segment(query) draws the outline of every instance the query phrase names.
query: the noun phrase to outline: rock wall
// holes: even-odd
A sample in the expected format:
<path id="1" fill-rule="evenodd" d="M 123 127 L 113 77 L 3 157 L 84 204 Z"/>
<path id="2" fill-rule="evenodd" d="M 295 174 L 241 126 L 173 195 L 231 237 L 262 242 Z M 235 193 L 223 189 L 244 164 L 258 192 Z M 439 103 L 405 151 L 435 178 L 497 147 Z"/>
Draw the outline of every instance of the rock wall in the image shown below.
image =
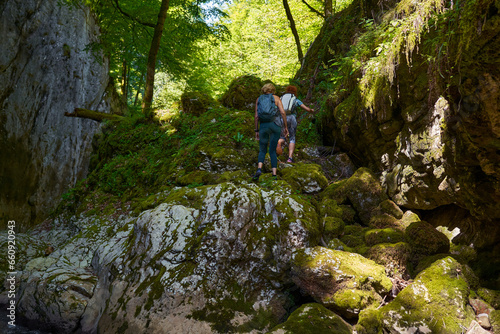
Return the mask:
<path id="1" fill-rule="evenodd" d="M 64 113 L 72 111 L 76 107 L 98 109 L 108 84 L 107 59 L 97 59 L 84 49 L 91 43 L 97 41 L 99 30 L 88 8 L 61 6 L 57 0 L 42 1 L 38 0 L 7 0 L 0 3 L 0 37 L 2 41 L 0 48 L 0 194 L 1 228 L 5 228 L 6 220 L 16 220 L 18 228 L 23 229 L 44 219 L 55 206 L 64 192 L 86 174 L 93 135 L 99 127 L 95 121 L 64 117 Z"/>
<path id="2" fill-rule="evenodd" d="M 459 227 L 462 232 L 458 237 L 465 243 L 487 248 L 500 241 L 500 126 L 499 93 L 500 73 L 498 59 L 500 49 L 498 3 L 493 3 L 485 11 L 485 17 L 479 22 L 469 46 L 460 50 L 457 43 L 447 49 L 449 60 L 430 61 L 423 55 L 425 46 L 442 31 L 438 29 L 422 35 L 419 52 L 410 55 L 411 64 L 402 52 L 396 66 L 392 85 L 381 73 L 377 81 L 369 84 L 381 86 L 372 110 L 364 106 L 360 83 L 364 80 L 365 70 L 352 71 L 349 83 L 335 90 L 325 91 L 329 98 L 326 104 L 328 110 L 322 126 L 326 144 L 336 145 L 350 154 L 351 158 L 360 165 L 368 166 L 377 172 L 389 197 L 401 207 L 420 211 L 426 220 L 437 226 Z M 345 23 L 327 24 L 313 46 L 299 78 L 307 87 L 312 76 L 318 85 L 324 78 L 313 71 L 318 58 L 324 63 L 332 63 L 332 54 L 345 54 L 350 50 L 344 39 L 348 36 L 361 36 L 364 32 L 359 24 L 370 10 L 363 11 L 353 5 L 349 13 L 357 18 Z M 339 24 L 346 32 L 341 35 L 331 33 Z M 335 22 L 350 16 L 340 12 Z M 321 56 L 321 48 L 335 50 Z M 376 4 L 371 3 L 374 13 L 379 13 Z M 458 65 L 451 60 L 460 58 Z"/>

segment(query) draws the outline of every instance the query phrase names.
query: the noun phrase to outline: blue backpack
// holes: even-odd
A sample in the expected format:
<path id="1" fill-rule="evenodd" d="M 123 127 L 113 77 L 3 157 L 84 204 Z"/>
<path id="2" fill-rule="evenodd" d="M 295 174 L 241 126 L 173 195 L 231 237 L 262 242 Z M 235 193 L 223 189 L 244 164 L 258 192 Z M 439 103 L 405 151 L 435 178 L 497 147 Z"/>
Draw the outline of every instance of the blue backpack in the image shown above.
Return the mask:
<path id="1" fill-rule="evenodd" d="M 264 94 L 259 97 L 258 102 L 257 109 L 258 117 L 260 122 L 271 122 L 275 120 L 278 111 L 273 94 Z"/>

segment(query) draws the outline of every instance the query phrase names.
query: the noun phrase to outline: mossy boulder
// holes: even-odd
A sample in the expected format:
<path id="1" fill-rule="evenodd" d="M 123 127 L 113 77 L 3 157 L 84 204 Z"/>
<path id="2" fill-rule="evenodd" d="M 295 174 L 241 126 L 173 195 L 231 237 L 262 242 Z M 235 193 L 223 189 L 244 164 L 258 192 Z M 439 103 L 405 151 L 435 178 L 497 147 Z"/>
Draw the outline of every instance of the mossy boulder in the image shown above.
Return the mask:
<path id="1" fill-rule="evenodd" d="M 303 193 L 315 193 L 320 191 L 327 187 L 328 181 L 322 171 L 321 166 L 314 164 L 298 163 L 290 167 L 283 168 L 281 171 L 282 178 L 285 180 L 296 190 Z"/>
<path id="2" fill-rule="evenodd" d="M 496 311 L 492 311 L 489 316 L 490 319 L 491 329 L 493 333 L 497 333 L 500 332 L 500 311 L 498 310 L 494 310 Z"/>
<path id="3" fill-rule="evenodd" d="M 323 236 L 325 237 L 326 241 L 328 241 L 334 238 L 337 238 L 343 234 L 345 226 L 345 224 L 342 219 L 338 218 L 330 217 L 325 217 L 323 220 Z"/>
<path id="4" fill-rule="evenodd" d="M 371 217 L 369 222 L 369 226 L 376 229 L 393 228 L 395 228 L 400 229 L 399 220 L 394 217 L 394 216 L 384 213 L 385 214 L 381 214 L 375 215 Z"/>
<path id="5" fill-rule="evenodd" d="M 360 310 L 382 300 L 381 295 L 386 295 L 392 288 L 392 282 L 385 274 L 385 270 L 383 266 L 378 265 L 373 261 L 365 258 L 358 254 L 318 247 L 300 249 L 293 253 L 291 264 L 291 274 L 293 282 L 318 302 L 339 312 L 346 317 L 355 317 Z"/>
<path id="6" fill-rule="evenodd" d="M 405 239 L 412 248 L 413 252 L 419 255 L 430 255 L 440 253 L 448 253 L 450 249 L 450 240 L 441 232 L 428 223 L 423 221 L 419 222 L 414 222 L 407 227 L 405 231 Z"/>
<path id="7" fill-rule="evenodd" d="M 352 248 L 345 245 L 342 241 L 337 238 L 333 238 L 335 239 L 331 239 L 328 243 L 328 247 L 327 248 L 335 250 L 339 250 L 343 251 L 352 252 Z"/>
<path id="8" fill-rule="evenodd" d="M 280 334 L 295 334 L 299 333 L 304 334 L 332 333 L 341 334 L 348 334 L 352 333 L 352 327 L 339 316 L 326 308 L 320 304 L 314 303 L 309 303 L 301 306 L 290 315 L 286 322 L 273 328 L 269 333 Z"/>
<path id="9" fill-rule="evenodd" d="M 195 91 L 193 92 L 185 92 L 181 95 L 181 99 L 182 109 L 184 113 L 190 114 L 195 116 L 199 116 L 204 113 L 210 108 L 216 105 L 216 101 L 208 94 L 204 92 Z"/>
<path id="10" fill-rule="evenodd" d="M 214 174 L 204 170 L 199 170 L 189 173 L 185 174 L 181 173 L 176 178 L 176 183 L 181 186 L 201 185 L 213 183 L 215 180 Z"/>
<path id="11" fill-rule="evenodd" d="M 95 261 L 102 266 L 100 278 L 113 276 L 113 281 L 100 283 L 113 286 L 99 325 L 103 332 L 117 332 L 120 326 L 127 323 L 141 332 L 194 332 L 198 333 L 267 331 L 283 320 L 289 305 L 285 292 L 285 284 L 291 284 L 287 274 L 292 252 L 311 243 L 317 243 L 321 232 L 318 216 L 314 207 L 305 199 L 292 194 L 288 184 L 281 180 L 271 182 L 270 178 L 258 184 L 242 182 L 237 185 L 230 182 L 191 188 L 174 188 L 168 191 L 161 204 L 140 214 L 132 229 L 128 230 L 128 236 L 119 240 L 111 240 L 99 247 Z M 153 324 L 147 321 L 151 316 L 159 320 Z"/>
<path id="12" fill-rule="evenodd" d="M 356 252 L 360 254 L 364 254 L 368 247 L 365 242 L 364 235 L 369 229 L 358 224 L 352 225 L 346 225 L 344 229 L 344 234 L 339 239 L 346 245 L 351 248 Z"/>
<path id="13" fill-rule="evenodd" d="M 369 230 L 364 234 L 365 241 L 368 246 L 371 246 L 382 243 L 396 243 L 404 241 L 404 237 L 403 233 L 392 228 L 387 228 L 385 229 L 375 229 Z"/>
<path id="14" fill-rule="evenodd" d="M 384 201 L 388 199 L 378 180 L 373 172 L 366 168 L 359 168 L 349 179 L 343 180 L 335 183 L 329 186 L 324 190 L 323 195 L 324 198 L 331 198 L 335 200 L 340 204 L 345 204 L 349 202 L 352 204 L 363 224 L 368 225 L 375 209 Z"/>
<path id="15" fill-rule="evenodd" d="M 487 302 L 494 308 L 497 310 L 500 310 L 500 291 L 488 289 L 486 288 L 481 288 L 477 290 L 478 295 Z"/>
<path id="16" fill-rule="evenodd" d="M 406 242 L 399 242 L 397 243 L 384 243 L 375 245 L 370 248 L 366 254 L 368 258 L 385 267 L 391 272 L 393 276 L 408 278 L 409 274 L 408 266 L 410 265 L 409 260 L 411 257 L 411 248 Z"/>
<path id="17" fill-rule="evenodd" d="M 351 205 L 343 204 L 339 205 L 336 201 L 330 198 L 323 198 L 319 205 L 319 211 L 321 217 L 330 217 L 339 218 L 343 220 L 347 224 L 354 224 L 356 221 L 357 215 L 356 217 L 356 212 Z"/>
<path id="18" fill-rule="evenodd" d="M 409 210 L 404 213 L 402 218 L 400 220 L 399 218 L 398 226 L 401 228 L 399 229 L 404 231 L 409 225 L 410 225 L 415 222 L 420 222 L 421 220 L 419 216 L 415 213 Z"/>
<path id="19" fill-rule="evenodd" d="M 338 153 L 331 156 L 326 159 L 330 162 L 331 168 L 330 172 L 332 176 L 336 179 L 343 180 L 341 179 L 346 179 L 352 176 L 356 170 L 355 166 L 346 153 Z"/>
<path id="20" fill-rule="evenodd" d="M 223 95 L 221 99 L 222 104 L 226 107 L 241 110 L 246 110 L 253 111 L 255 107 L 255 102 L 261 94 L 261 90 L 264 84 L 264 82 L 259 78 L 253 75 L 246 75 L 235 78 L 230 84 L 227 90 Z"/>
<path id="21" fill-rule="evenodd" d="M 437 261 L 431 266 L 419 274 L 412 283 L 400 292 L 395 299 L 379 309 L 371 309 L 360 313 L 358 324 L 354 328 L 359 334 L 372 333 L 391 333 L 412 332 L 453 334 L 463 332 L 475 318 L 474 310 L 468 305 L 469 287 L 467 281 L 461 273 L 463 267 L 450 256 Z"/>
<path id="22" fill-rule="evenodd" d="M 388 199 L 380 203 L 380 205 L 374 210 L 378 214 L 387 214 L 392 216 L 398 219 L 400 219 L 403 217 L 404 213 L 398 205 L 391 200 L 389 199 Z"/>

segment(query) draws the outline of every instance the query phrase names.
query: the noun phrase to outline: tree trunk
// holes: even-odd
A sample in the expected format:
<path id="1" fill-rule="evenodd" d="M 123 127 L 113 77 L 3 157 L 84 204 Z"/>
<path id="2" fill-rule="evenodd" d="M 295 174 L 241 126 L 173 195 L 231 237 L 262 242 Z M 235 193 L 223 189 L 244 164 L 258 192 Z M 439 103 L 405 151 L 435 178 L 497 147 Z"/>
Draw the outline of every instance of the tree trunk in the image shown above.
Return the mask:
<path id="1" fill-rule="evenodd" d="M 156 62 L 158 52 L 160 47 L 160 43 L 166 18 L 167 12 L 169 8 L 169 0 L 162 0 L 160 10 L 158 16 L 158 20 L 154 30 L 154 34 L 148 56 L 147 67 L 147 71 L 145 87 L 145 91 L 143 99 L 142 108 L 144 114 L 149 117 L 150 116 L 153 96 L 154 81 Z"/>
<path id="2" fill-rule="evenodd" d="M 128 88 L 127 63 L 125 59 L 123 59 L 122 64 L 122 73 L 121 88 L 122 98 L 126 104 L 127 102 Z"/>
<path id="3" fill-rule="evenodd" d="M 293 35 L 294 36 L 297 47 L 298 55 L 299 62 L 302 63 L 303 57 L 302 49 L 301 48 L 300 41 L 298 33 L 296 29 L 295 23 L 288 3 L 288 0 L 283 0 L 283 5 L 285 9 L 287 17 L 290 23 L 290 27 Z"/>
<path id="4" fill-rule="evenodd" d="M 94 120 L 100 122 L 107 119 L 110 120 L 119 120 L 123 118 L 123 116 L 118 115 L 114 114 L 110 114 L 96 111 L 82 108 L 75 108 L 73 113 L 65 112 L 64 116 L 71 117 L 76 117 L 89 119 Z"/>
<path id="5" fill-rule="evenodd" d="M 324 5 L 325 18 L 327 18 L 333 14 L 333 5 L 332 0 L 325 0 Z"/>

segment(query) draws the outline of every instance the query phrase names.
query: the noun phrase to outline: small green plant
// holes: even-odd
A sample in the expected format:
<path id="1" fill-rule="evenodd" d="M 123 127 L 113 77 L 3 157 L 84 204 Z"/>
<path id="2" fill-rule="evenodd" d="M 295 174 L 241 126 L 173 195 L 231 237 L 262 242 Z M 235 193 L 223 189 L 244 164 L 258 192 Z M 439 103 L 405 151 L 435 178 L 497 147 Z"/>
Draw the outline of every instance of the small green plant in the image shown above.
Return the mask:
<path id="1" fill-rule="evenodd" d="M 233 136 L 233 138 L 237 144 L 239 144 L 243 143 L 244 139 L 245 139 L 244 135 L 239 132 L 237 134 Z"/>

